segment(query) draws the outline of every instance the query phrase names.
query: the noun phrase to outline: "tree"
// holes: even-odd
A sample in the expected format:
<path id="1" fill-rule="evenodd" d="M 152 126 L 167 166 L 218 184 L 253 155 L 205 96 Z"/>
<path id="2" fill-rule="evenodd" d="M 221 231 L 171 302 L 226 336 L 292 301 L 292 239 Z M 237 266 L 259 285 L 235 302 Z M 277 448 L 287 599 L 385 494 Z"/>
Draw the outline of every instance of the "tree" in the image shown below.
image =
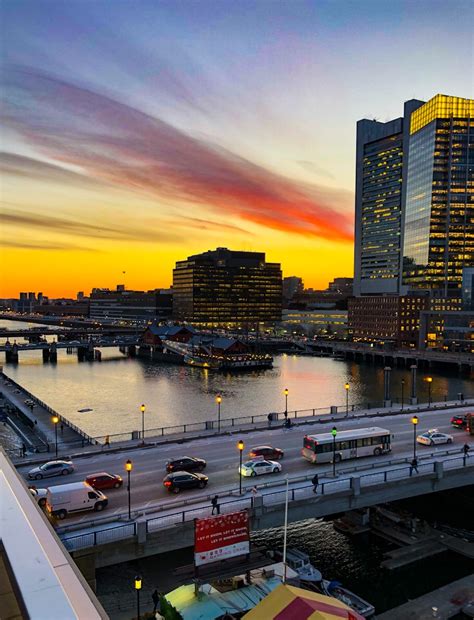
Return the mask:
<path id="1" fill-rule="evenodd" d="M 161 594 L 159 604 L 160 614 L 167 620 L 183 620 L 182 615 L 177 611 L 175 607 L 171 605 L 164 595 Z"/>

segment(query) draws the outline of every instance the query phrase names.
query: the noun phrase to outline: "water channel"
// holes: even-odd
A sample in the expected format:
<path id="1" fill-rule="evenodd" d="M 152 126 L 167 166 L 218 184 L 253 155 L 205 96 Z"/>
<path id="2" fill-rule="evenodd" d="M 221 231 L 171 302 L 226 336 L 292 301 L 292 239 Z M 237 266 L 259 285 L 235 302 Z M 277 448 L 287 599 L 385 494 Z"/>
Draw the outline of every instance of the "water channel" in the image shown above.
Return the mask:
<path id="1" fill-rule="evenodd" d="M 43 364 L 41 351 L 20 352 L 19 365 L 4 365 L 4 372 L 92 436 L 127 432 L 140 428 L 141 422 L 140 404 L 146 404 L 146 429 L 215 419 L 217 415 L 216 394 L 222 394 L 221 418 L 263 414 L 273 411 L 283 411 L 285 406 L 284 389 L 289 389 L 288 406 L 289 411 L 297 409 L 327 408 L 331 405 L 345 406 L 345 382 L 350 383 L 349 404 L 380 404 L 383 398 L 383 368 L 379 365 L 361 364 L 332 359 L 291 355 L 276 355 L 273 369 L 243 373 L 219 373 L 202 369 L 161 364 L 126 357 L 115 348 L 104 348 L 102 352 L 102 362 L 78 362 L 76 354 L 67 354 L 65 350 L 58 350 L 58 364 Z M 460 391 L 467 397 L 474 394 L 471 378 L 453 372 L 441 374 L 429 371 L 432 378 L 432 400 L 454 399 Z M 401 399 L 402 378 L 405 382 L 404 394 L 407 399 L 410 385 L 410 370 L 394 368 L 392 372 L 392 400 Z M 418 374 L 418 393 L 421 401 L 428 401 L 426 374 Z M 0 328 L 24 328 L 27 324 L 0 320 Z M 80 413 L 81 408 L 93 411 Z"/>

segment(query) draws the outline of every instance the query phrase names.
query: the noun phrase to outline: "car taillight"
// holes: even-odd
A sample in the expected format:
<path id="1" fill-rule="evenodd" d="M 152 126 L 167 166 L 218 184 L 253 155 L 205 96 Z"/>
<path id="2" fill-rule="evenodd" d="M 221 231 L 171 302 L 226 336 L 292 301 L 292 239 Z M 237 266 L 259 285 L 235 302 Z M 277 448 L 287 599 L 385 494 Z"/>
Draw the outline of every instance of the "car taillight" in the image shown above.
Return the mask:
<path id="1" fill-rule="evenodd" d="M 171 482 L 169 481 L 165 481 L 164 484 L 164 486 L 168 487 L 171 486 Z"/>

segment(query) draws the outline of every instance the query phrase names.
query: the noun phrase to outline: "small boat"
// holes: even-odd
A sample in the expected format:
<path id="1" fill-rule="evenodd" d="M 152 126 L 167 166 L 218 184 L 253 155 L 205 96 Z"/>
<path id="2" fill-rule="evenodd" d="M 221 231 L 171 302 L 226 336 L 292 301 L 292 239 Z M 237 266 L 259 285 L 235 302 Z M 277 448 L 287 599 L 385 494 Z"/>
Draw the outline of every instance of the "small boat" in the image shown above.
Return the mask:
<path id="1" fill-rule="evenodd" d="M 287 550 L 286 557 L 286 564 L 297 573 L 301 581 L 314 584 L 318 584 L 322 582 L 323 578 L 321 572 L 314 567 L 311 563 L 308 555 L 300 550 L 292 548 Z M 283 553 L 282 550 L 277 550 L 273 552 L 276 560 L 282 561 L 283 557 Z"/>
<path id="2" fill-rule="evenodd" d="M 83 413 L 93 411 L 93 409 L 91 408 L 84 408 L 79 410 L 78 411 L 78 412 Z"/>
<path id="3" fill-rule="evenodd" d="M 339 600 L 350 607 L 355 611 L 366 618 L 372 617 L 375 613 L 375 607 L 360 597 L 344 587 L 337 581 L 331 581 L 323 580 L 321 590 L 322 593 L 335 598 Z"/>

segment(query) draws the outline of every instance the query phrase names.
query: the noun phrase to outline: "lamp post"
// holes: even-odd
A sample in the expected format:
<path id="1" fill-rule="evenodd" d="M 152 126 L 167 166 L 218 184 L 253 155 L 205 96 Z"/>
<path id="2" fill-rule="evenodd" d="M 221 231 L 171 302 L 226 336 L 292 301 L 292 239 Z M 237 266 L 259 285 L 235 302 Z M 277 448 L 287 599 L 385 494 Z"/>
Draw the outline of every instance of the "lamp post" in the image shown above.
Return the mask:
<path id="1" fill-rule="evenodd" d="M 283 583 L 286 583 L 287 575 L 287 563 L 286 559 L 287 543 L 287 536 L 288 514 L 289 488 L 289 478 L 287 473 L 286 475 L 286 487 L 285 500 L 284 533 L 283 558 L 284 570 L 283 579 Z"/>
<path id="2" fill-rule="evenodd" d="M 348 416 L 349 410 L 349 394 L 350 384 L 347 382 L 346 381 L 344 388 L 345 386 L 346 394 L 346 417 Z"/>
<path id="3" fill-rule="evenodd" d="M 431 404 L 431 389 L 433 378 L 430 376 L 426 378 L 426 380 L 428 384 L 428 405 L 430 408 Z"/>
<path id="4" fill-rule="evenodd" d="M 333 437 L 333 477 L 337 476 L 336 475 L 336 444 L 337 428 L 334 426 L 331 431 L 331 433 Z"/>
<path id="5" fill-rule="evenodd" d="M 403 378 L 401 381 L 401 410 L 405 409 L 404 408 L 404 390 L 405 382 Z"/>
<path id="6" fill-rule="evenodd" d="M 286 420 L 288 413 L 288 397 L 289 391 L 286 387 L 284 390 L 285 400 L 285 413 L 284 411 L 285 418 Z"/>
<path id="7" fill-rule="evenodd" d="M 125 469 L 127 473 L 127 481 L 128 503 L 128 516 L 130 520 L 131 518 L 131 497 L 130 476 L 131 472 L 133 468 L 132 460 L 128 459 L 125 464 Z"/>
<path id="8" fill-rule="evenodd" d="M 140 620 L 140 593 L 142 586 L 142 580 L 141 576 L 135 576 L 135 589 L 137 593 L 137 620 Z"/>
<path id="9" fill-rule="evenodd" d="M 222 398 L 220 394 L 216 396 L 216 401 L 218 408 L 218 432 L 220 432 L 221 411 L 221 406 Z"/>
<path id="10" fill-rule="evenodd" d="M 55 429 L 55 456 L 57 460 L 58 454 L 58 443 L 57 430 L 59 419 L 59 417 L 57 416 L 52 416 L 52 418 L 51 419 L 54 425 Z"/>
<path id="11" fill-rule="evenodd" d="M 243 494 L 242 493 L 242 471 L 241 473 L 242 465 L 242 456 L 244 448 L 244 442 L 240 439 L 237 445 L 239 452 L 239 495 Z"/>
<path id="12" fill-rule="evenodd" d="M 413 425 L 413 432 L 414 430 L 413 437 L 413 458 L 416 459 L 416 432 L 418 421 L 419 421 L 417 416 L 416 415 L 412 417 L 411 421 Z"/>
<path id="13" fill-rule="evenodd" d="M 142 444 L 146 443 L 145 442 L 144 425 L 144 415 L 146 407 L 143 403 L 140 407 L 140 409 L 142 417 Z"/>

